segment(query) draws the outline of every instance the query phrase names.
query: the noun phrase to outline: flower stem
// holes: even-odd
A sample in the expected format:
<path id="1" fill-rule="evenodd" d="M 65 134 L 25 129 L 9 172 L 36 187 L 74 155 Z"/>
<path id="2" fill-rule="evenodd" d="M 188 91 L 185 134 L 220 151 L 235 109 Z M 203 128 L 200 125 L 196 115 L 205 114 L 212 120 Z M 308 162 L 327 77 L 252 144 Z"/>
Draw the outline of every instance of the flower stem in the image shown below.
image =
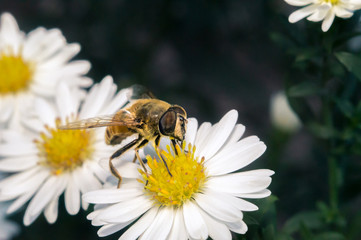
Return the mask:
<path id="1" fill-rule="evenodd" d="M 335 157 L 331 155 L 331 156 L 328 157 L 329 177 L 329 196 L 330 206 L 333 213 L 337 213 L 338 211 L 338 175 L 337 162 Z"/>

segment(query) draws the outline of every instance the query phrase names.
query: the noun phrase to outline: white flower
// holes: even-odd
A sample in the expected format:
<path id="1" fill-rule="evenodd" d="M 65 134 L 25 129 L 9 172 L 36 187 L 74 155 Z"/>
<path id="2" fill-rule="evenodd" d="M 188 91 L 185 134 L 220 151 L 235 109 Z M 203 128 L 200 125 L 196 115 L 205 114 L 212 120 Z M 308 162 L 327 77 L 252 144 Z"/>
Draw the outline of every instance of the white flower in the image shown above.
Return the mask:
<path id="1" fill-rule="evenodd" d="M 58 83 L 62 82 L 73 88 L 88 87 L 92 84 L 92 80 L 83 76 L 90 70 L 90 62 L 82 60 L 68 62 L 80 51 L 80 44 L 74 43 L 69 45 L 59 29 L 53 29 L 47 30 L 42 27 L 37 28 L 26 35 L 20 30 L 16 21 L 12 15 L 8 13 L 2 13 L 0 21 L 0 125 L 13 128 L 18 128 L 19 119 L 23 118 L 22 113 L 27 112 L 32 105 L 35 96 L 46 97 L 44 98 L 53 99 L 55 95 Z"/>
<path id="2" fill-rule="evenodd" d="M 322 24 L 322 31 L 324 32 L 328 31 L 334 20 L 335 16 L 342 18 L 350 18 L 355 10 L 361 9 L 361 1 L 357 0 L 284 0 L 289 4 L 295 6 L 306 6 L 292 13 L 289 17 L 289 22 L 294 23 L 306 17 L 307 17 L 307 20 L 315 22 L 323 21 Z"/>
<path id="3" fill-rule="evenodd" d="M 83 196 L 83 200 L 95 204 L 95 211 L 87 215 L 94 226 L 102 226 L 98 232 L 98 236 L 106 236 L 133 224 L 119 239 L 135 239 L 139 237 L 143 239 L 207 239 L 208 236 L 214 239 L 232 239 L 231 231 L 242 234 L 247 231 L 247 226 L 243 219 L 243 211 L 256 211 L 258 207 L 243 198 L 263 198 L 269 196 L 270 192 L 267 188 L 271 182 L 273 171 L 264 169 L 240 172 L 238 170 L 248 165 L 262 155 L 266 148 L 265 144 L 255 136 L 240 139 L 245 130 L 244 126 L 236 123 L 239 114 L 234 109 L 225 115 L 217 124 L 203 123 L 197 131 L 197 119 L 189 118 L 185 143 L 182 148 L 177 147 L 178 156 L 168 148 L 167 152 L 163 151 L 162 155 L 173 177 L 171 177 L 162 161 L 153 159 L 148 155 L 148 176 L 132 162 L 126 162 L 117 169 L 125 179 L 118 190 L 115 183 L 107 182 L 105 189 L 89 192 Z M 161 144 L 164 149 L 169 140 L 164 139 Z"/>
<path id="4" fill-rule="evenodd" d="M 301 123 L 298 117 L 295 113 L 290 106 L 286 96 L 281 90 L 280 92 L 275 93 L 271 98 L 270 109 L 271 121 L 273 125 L 277 128 L 286 132 L 294 132 L 298 130 L 301 126 Z"/>
<path id="5" fill-rule="evenodd" d="M 104 140 L 105 128 L 98 128 L 94 130 L 58 130 L 56 126 L 76 119 L 82 119 L 107 114 L 113 114 L 127 102 L 131 93 L 129 89 L 124 89 L 115 95 L 117 88 L 111 77 L 106 77 L 100 83 L 93 86 L 87 95 L 79 111 L 80 101 L 79 96 L 70 91 L 67 85 L 61 84 L 56 95 L 56 104 L 52 105 L 41 98 L 36 100 L 35 109 L 39 118 L 28 118 L 23 122 L 36 133 L 32 135 L 26 135 L 10 130 L 3 130 L 2 135 L 5 142 L 0 144 L 0 171 L 14 173 L 0 182 L 0 201 L 14 200 L 8 209 L 8 213 L 14 212 L 30 200 L 24 216 L 24 224 L 29 225 L 43 212 L 49 224 L 57 220 L 59 196 L 65 191 L 65 208 L 70 215 L 77 214 L 81 206 L 86 209 L 88 204 L 81 201 L 81 194 L 91 190 L 101 189 L 101 182 L 105 180 L 108 174 L 97 162 L 102 158 L 108 158 L 118 148 L 106 145 Z"/>
<path id="6" fill-rule="evenodd" d="M 1 225 L 0 232 L 0 239 L 2 240 L 6 240 L 10 239 L 14 236 L 19 232 L 19 226 L 13 222 L 7 220 L 6 217 L 6 210 L 8 206 L 8 204 L 6 203 L 0 203 L 0 227 Z M 2 179 L 4 177 L 1 173 L 0 175 L 0 179 Z"/>
<path id="7" fill-rule="evenodd" d="M 19 226 L 13 222 L 7 220 L 6 218 L 6 214 L 7 204 L 3 203 L 0 203 L 0 227 L 1 225 L 0 232 L 0 239 L 2 240 L 6 240 L 10 239 L 14 236 L 19 232 Z"/>

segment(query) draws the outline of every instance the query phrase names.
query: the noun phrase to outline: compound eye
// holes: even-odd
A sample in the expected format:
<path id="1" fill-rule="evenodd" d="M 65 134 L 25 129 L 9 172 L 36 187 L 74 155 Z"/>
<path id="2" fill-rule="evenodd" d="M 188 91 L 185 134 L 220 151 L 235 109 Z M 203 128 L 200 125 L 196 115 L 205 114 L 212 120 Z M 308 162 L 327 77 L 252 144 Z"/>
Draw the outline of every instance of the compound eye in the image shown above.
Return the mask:
<path id="1" fill-rule="evenodd" d="M 160 133 L 167 136 L 173 135 L 175 129 L 177 117 L 176 112 L 175 112 L 172 110 L 167 110 L 160 119 L 159 126 Z"/>

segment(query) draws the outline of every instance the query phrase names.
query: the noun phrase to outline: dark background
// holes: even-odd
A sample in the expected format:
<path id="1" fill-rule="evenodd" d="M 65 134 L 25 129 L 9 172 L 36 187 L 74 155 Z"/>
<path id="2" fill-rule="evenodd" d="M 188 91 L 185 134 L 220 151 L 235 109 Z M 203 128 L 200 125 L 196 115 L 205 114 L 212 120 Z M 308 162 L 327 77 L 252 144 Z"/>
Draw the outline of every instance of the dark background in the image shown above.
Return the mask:
<path id="1" fill-rule="evenodd" d="M 239 122 L 247 127 L 246 135 L 258 135 L 266 144 L 269 150 L 250 168 L 269 168 L 277 171 L 270 188 L 277 197 L 277 225 L 281 226 L 288 217 L 301 210 L 314 207 L 316 200 L 325 198 L 327 191 L 322 184 L 326 183 L 327 176 L 323 167 L 312 161 L 318 157 L 310 152 L 312 143 L 307 133 L 302 130 L 295 135 L 285 139 L 283 135 L 272 128 L 269 116 L 270 95 L 283 87 L 283 79 L 288 60 L 284 53 L 270 40 L 270 33 L 278 31 L 279 24 L 287 24 L 287 15 L 294 9 L 281 0 L 197 0 L 131 0 L 44 0 L 40 1 L 0 0 L 0 12 L 9 11 L 17 20 L 21 30 L 28 32 L 39 26 L 61 29 L 68 42 L 79 42 L 83 48 L 75 59 L 85 59 L 91 62 L 92 68 L 88 76 L 99 82 L 105 75 L 112 75 L 120 89 L 136 83 L 147 86 L 158 98 L 183 106 L 191 117 L 196 117 L 200 122 L 209 121 L 213 123 L 219 120 L 228 110 L 235 109 L 239 111 Z M 60 209 L 60 216 L 55 224 L 49 225 L 42 216 L 29 227 L 22 226 L 22 233 L 15 239 L 97 239 L 96 230 L 85 218 L 87 213 L 83 211 L 76 216 L 67 215 L 61 198 Z M 21 223 L 24 209 L 9 218 Z M 117 233 L 104 239 L 117 239 L 120 233 Z"/>

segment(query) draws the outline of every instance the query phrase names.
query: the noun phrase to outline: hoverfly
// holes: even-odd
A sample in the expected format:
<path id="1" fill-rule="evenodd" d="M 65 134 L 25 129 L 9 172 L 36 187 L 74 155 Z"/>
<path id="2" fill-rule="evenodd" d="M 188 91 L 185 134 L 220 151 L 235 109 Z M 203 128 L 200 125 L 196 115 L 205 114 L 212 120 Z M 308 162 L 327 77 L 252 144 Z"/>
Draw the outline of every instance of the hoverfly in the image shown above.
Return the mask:
<path id="1" fill-rule="evenodd" d="M 134 162 L 137 157 L 145 172 L 147 171 L 139 155 L 139 150 L 150 142 L 153 143 L 154 148 L 159 152 L 159 145 L 161 137 L 165 136 L 170 138 L 173 145 L 178 141 L 183 142 L 186 132 L 187 116 L 186 111 L 180 106 L 176 105 L 172 105 L 164 101 L 154 98 L 154 95 L 149 92 L 144 92 L 144 88 L 138 85 L 133 85 L 133 96 L 135 92 L 138 96 L 133 97 L 129 104 L 113 115 L 97 117 L 71 122 L 58 128 L 65 130 L 94 128 L 101 127 L 106 127 L 105 138 L 106 145 L 115 145 L 119 144 L 126 138 L 134 134 L 138 134 L 138 138 L 133 140 L 112 154 L 109 160 L 109 166 L 112 174 L 118 178 L 118 189 L 120 186 L 122 178 L 117 170 L 113 165 L 112 160 L 119 157 L 129 149 L 135 149 L 135 155 Z M 172 176 L 164 159 L 162 159 L 167 169 L 170 176 Z M 144 93 L 138 94 L 142 91 Z M 134 99 L 138 97 L 139 99 Z"/>

